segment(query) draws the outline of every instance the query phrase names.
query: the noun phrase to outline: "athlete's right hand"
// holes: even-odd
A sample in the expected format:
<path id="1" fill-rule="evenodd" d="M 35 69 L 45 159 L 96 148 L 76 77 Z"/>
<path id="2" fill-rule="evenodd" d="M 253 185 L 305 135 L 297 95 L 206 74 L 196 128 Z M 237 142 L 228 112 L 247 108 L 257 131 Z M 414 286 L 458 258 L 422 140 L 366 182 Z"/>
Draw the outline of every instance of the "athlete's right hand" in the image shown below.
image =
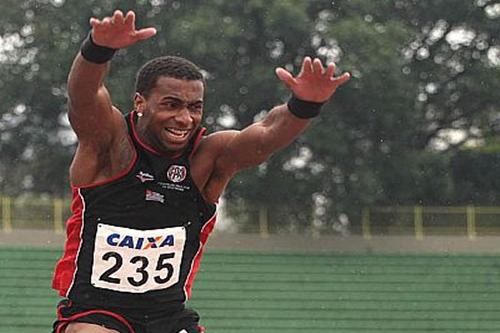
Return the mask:
<path id="1" fill-rule="evenodd" d="M 89 20 L 92 27 L 92 38 L 95 44 L 106 47 L 116 49 L 125 48 L 132 45 L 141 40 L 148 39 L 156 34 L 156 30 L 154 27 L 150 27 L 136 30 L 135 23 L 135 14 L 132 10 L 127 12 L 126 17 L 120 10 L 116 10 L 112 17 L 106 17 L 101 20 L 93 17 Z"/>

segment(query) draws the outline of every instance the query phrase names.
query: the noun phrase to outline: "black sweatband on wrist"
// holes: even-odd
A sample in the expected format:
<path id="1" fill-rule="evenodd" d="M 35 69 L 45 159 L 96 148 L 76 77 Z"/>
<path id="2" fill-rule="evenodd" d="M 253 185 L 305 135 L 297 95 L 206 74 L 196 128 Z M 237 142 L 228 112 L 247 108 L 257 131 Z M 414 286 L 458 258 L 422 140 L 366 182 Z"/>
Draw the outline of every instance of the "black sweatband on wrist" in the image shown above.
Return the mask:
<path id="1" fill-rule="evenodd" d="M 290 112 L 299 118 L 303 119 L 307 119 L 315 117 L 319 114 L 324 103 L 311 102 L 302 100 L 292 96 L 287 103 L 288 109 Z"/>
<path id="2" fill-rule="evenodd" d="M 102 64 L 112 59 L 113 56 L 116 51 L 116 49 L 106 47 L 95 44 L 95 43 L 92 39 L 91 33 L 89 33 L 87 37 L 83 42 L 81 46 L 81 54 L 83 58 L 90 62 L 98 64 Z"/>

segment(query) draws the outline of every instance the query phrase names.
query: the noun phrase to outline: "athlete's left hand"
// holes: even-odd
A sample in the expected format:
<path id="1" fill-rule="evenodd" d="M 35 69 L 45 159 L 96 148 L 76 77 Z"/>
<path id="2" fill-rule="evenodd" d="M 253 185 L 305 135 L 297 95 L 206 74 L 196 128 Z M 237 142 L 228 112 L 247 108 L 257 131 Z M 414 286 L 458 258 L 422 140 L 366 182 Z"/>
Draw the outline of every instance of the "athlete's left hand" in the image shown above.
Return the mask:
<path id="1" fill-rule="evenodd" d="M 283 68 L 279 67 L 275 70 L 277 76 L 292 92 L 295 97 L 305 101 L 321 103 L 326 102 L 335 92 L 337 88 L 347 82 L 350 78 L 350 73 L 345 73 L 335 78 L 335 63 L 329 63 L 325 69 L 320 59 L 316 58 L 313 60 L 309 57 L 305 57 L 303 61 L 300 73 L 295 78 L 290 72 Z"/>

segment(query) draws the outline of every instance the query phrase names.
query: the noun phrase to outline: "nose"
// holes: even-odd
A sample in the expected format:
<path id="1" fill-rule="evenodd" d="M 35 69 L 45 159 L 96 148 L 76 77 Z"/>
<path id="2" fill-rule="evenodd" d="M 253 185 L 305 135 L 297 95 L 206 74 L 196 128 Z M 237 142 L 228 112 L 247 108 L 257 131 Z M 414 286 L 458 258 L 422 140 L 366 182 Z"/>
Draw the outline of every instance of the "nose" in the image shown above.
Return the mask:
<path id="1" fill-rule="evenodd" d="M 176 115 L 175 119 L 178 123 L 183 125 L 184 126 L 190 126 L 193 121 L 190 111 L 187 106 L 184 106 L 181 110 L 180 109 Z"/>

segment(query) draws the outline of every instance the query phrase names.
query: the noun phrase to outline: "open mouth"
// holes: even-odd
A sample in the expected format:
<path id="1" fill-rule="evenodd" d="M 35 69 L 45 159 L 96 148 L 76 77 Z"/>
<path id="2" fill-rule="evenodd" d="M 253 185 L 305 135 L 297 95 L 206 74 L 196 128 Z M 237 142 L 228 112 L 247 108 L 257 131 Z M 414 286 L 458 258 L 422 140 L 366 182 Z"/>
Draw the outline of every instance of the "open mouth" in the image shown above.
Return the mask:
<path id="1" fill-rule="evenodd" d="M 165 128 L 166 131 L 169 137 L 177 141 L 178 140 L 184 140 L 189 134 L 191 130 L 189 129 L 184 130 L 180 129 L 172 128 Z"/>

